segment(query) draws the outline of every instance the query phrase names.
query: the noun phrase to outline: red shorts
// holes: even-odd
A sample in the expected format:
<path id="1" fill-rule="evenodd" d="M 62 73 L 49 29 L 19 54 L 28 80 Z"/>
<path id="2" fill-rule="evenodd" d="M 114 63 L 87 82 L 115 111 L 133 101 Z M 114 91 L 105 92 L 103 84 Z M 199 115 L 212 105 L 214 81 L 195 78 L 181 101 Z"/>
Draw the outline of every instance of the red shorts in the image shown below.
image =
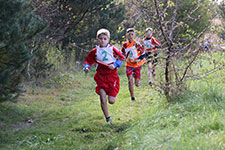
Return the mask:
<path id="1" fill-rule="evenodd" d="M 120 82 L 119 77 L 116 71 L 115 73 L 111 74 L 104 75 L 97 73 L 95 74 L 94 79 L 97 84 L 96 87 L 96 92 L 99 96 L 99 91 L 100 89 L 104 89 L 107 95 L 110 96 L 116 97 L 119 91 L 120 86 Z"/>
<path id="2" fill-rule="evenodd" d="M 126 66 L 126 72 L 127 76 L 129 76 L 133 74 L 134 72 L 134 78 L 139 79 L 141 79 L 141 67 L 134 68 Z"/>

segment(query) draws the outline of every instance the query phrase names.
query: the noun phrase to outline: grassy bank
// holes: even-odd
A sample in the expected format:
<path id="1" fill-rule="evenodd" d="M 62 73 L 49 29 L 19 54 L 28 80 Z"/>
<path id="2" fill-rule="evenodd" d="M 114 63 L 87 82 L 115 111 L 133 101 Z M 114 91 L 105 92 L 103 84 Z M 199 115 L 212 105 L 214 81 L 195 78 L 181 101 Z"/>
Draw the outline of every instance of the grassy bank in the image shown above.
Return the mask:
<path id="1" fill-rule="evenodd" d="M 190 82 L 190 91 L 179 97 L 175 102 L 168 104 L 162 95 L 150 88 L 147 84 L 146 67 L 143 68 L 141 86 L 135 89 L 137 101 L 132 103 L 130 100 L 124 68 L 119 69 L 119 73 L 121 80 L 121 89 L 116 103 L 109 107 L 114 126 L 110 126 L 106 124 L 100 106 L 99 97 L 95 93 L 95 83 L 93 80 L 94 71 L 87 75 L 83 73 L 68 73 L 65 75 L 59 75 L 43 82 L 43 86 L 39 87 L 29 85 L 25 94 L 21 97 L 17 103 L 7 102 L 0 104 L 0 149 L 19 149 L 56 149 L 60 150 L 79 149 L 93 149 L 97 150 L 102 149 L 169 149 L 224 149 L 225 145 L 225 121 L 224 117 L 225 97 L 224 75 L 225 77 L 224 69 L 217 73 L 207 80 L 195 80 Z"/>
<path id="2" fill-rule="evenodd" d="M 137 121 L 132 129 L 129 130 L 126 134 L 127 141 L 127 145 L 122 148 L 125 149 L 175 149 L 180 150 L 195 149 L 208 149 L 212 150 L 219 149 L 225 149 L 225 122 L 224 115 L 225 101 L 224 84 L 217 85 L 209 83 L 194 83 L 195 93 L 187 93 L 179 98 L 179 101 L 175 103 L 167 105 L 158 104 L 145 110 L 144 119 Z"/>

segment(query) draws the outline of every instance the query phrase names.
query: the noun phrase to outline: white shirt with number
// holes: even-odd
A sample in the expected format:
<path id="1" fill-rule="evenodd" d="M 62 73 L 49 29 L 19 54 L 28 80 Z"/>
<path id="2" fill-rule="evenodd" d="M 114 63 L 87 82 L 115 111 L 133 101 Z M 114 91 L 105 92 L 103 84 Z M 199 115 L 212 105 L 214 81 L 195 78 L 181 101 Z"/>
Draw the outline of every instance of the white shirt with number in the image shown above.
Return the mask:
<path id="1" fill-rule="evenodd" d="M 113 48 L 112 46 L 108 46 L 103 48 L 101 48 L 98 46 L 97 48 L 96 59 L 101 62 L 105 64 L 109 64 L 114 62 L 116 61 L 116 57 L 115 59 L 113 52 Z"/>
<path id="2" fill-rule="evenodd" d="M 149 40 L 143 40 L 144 45 L 146 49 L 150 49 L 155 48 L 155 45 L 153 44 L 151 39 Z"/>

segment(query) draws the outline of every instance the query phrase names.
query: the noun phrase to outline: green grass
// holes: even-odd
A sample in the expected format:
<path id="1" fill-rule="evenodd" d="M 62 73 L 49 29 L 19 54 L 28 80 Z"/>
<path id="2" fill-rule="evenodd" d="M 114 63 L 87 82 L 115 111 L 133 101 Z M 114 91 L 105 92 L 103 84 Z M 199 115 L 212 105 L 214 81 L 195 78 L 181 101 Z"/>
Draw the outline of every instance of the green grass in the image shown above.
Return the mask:
<path id="1" fill-rule="evenodd" d="M 167 103 L 164 97 L 147 85 L 146 67 L 143 67 L 141 85 L 139 88 L 135 88 L 136 102 L 131 102 L 128 90 L 127 80 L 124 66 L 119 71 L 121 87 L 116 103 L 109 106 L 110 113 L 113 120 L 114 126 L 107 125 L 100 107 L 99 97 L 95 92 L 95 83 L 93 80 L 94 71 L 87 75 L 80 73 L 72 74 L 64 76 L 56 76 L 57 80 L 48 80 L 44 82 L 42 87 L 35 87 L 29 86 L 26 88 L 27 92 L 21 97 L 17 103 L 7 102 L 0 104 L 0 149 L 26 150 L 35 149 L 73 150 L 76 149 L 112 150 L 143 149 L 174 149 L 181 150 L 198 149 L 202 150 L 215 149 L 225 149 L 225 121 L 224 117 L 225 99 L 225 87 L 224 80 L 225 72 L 222 70 L 211 76 L 210 80 L 194 80 L 189 83 L 190 91 L 180 96 L 173 103 Z M 62 77 L 62 84 L 60 82 Z M 215 76 L 219 78 L 213 78 Z"/>
<path id="2" fill-rule="evenodd" d="M 101 112 L 99 97 L 95 92 L 95 83 L 93 80 L 93 76 L 88 76 L 82 73 L 78 73 L 72 78 L 76 80 L 71 86 L 64 88 L 54 88 L 54 86 L 49 89 L 42 87 L 33 87 L 27 88 L 27 92 L 20 99 L 17 103 L 8 102 L 0 104 L 0 112 L 1 128 L 3 129 L 0 133 L 0 148 L 7 149 L 104 149 L 112 146 L 107 144 L 118 136 L 122 137 L 125 132 L 132 124 L 135 120 L 135 116 L 139 116 L 141 108 L 148 107 L 145 104 L 146 100 L 141 102 L 141 95 L 137 103 L 131 103 L 127 86 L 126 76 L 123 73 L 121 81 L 124 84 L 121 88 L 116 104 L 109 107 L 114 125 L 111 127 L 106 124 L 102 111 Z M 34 122 L 29 124 L 27 120 L 31 120 Z M 115 144 L 120 146 L 120 140 Z M 45 85 L 49 85 L 46 82 Z M 140 91 L 142 89 L 136 89 Z"/>
<path id="3" fill-rule="evenodd" d="M 216 87 L 210 87 L 204 92 L 196 90 L 194 93 L 187 95 L 181 96 L 179 101 L 175 103 L 167 105 L 159 105 L 157 107 L 146 109 L 145 119 L 138 121 L 134 127 L 134 128 L 129 130 L 126 135 L 130 144 L 125 146 L 124 149 L 180 149 L 213 149 L 225 149 L 225 122 L 224 115 L 225 101 L 225 96 L 223 92 L 224 88 L 217 90 L 215 94 L 212 89 Z M 203 90 L 202 87 L 196 87 Z"/>

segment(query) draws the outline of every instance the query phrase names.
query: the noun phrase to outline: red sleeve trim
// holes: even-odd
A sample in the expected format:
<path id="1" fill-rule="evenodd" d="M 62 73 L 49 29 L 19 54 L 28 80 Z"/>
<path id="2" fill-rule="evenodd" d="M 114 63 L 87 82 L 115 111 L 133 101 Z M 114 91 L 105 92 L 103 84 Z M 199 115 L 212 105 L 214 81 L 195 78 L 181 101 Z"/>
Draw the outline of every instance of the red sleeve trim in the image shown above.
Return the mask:
<path id="1" fill-rule="evenodd" d="M 121 60 L 124 60 L 125 58 L 119 50 L 113 46 L 113 49 L 114 55 L 119 56 L 120 61 Z"/>
<path id="2" fill-rule="evenodd" d="M 85 64 L 89 64 L 91 67 L 96 61 L 96 56 L 97 48 L 95 48 L 89 52 L 85 60 Z"/>
<path id="3" fill-rule="evenodd" d="M 154 44 L 161 47 L 162 46 L 160 42 L 158 40 L 158 38 L 157 40 L 154 36 L 152 39 L 153 39 L 153 44 Z"/>

